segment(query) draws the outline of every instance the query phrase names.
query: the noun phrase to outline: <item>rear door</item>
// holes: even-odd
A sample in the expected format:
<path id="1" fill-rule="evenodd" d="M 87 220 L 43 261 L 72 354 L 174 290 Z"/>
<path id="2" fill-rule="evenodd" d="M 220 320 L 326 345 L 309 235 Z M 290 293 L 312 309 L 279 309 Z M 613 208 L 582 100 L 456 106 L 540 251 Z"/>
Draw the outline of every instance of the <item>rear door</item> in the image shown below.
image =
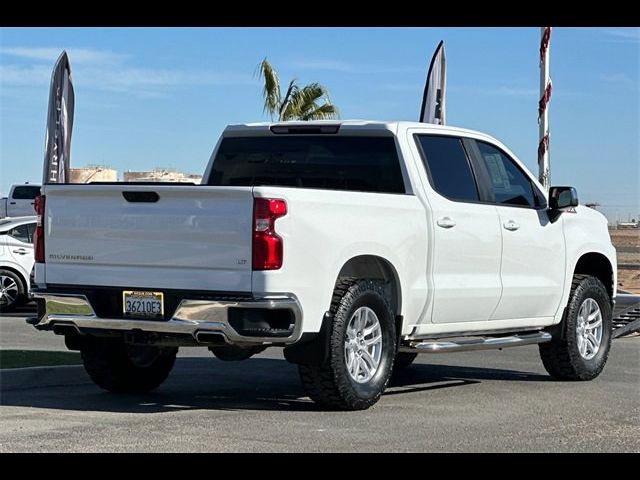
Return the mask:
<path id="1" fill-rule="evenodd" d="M 251 251 L 253 198 L 251 188 L 238 188 L 170 185 L 132 185 L 121 183 L 105 185 L 55 184 L 45 186 L 46 200 L 45 237 L 46 283 L 53 284 L 242 292 L 251 292 Z"/>
<path id="2" fill-rule="evenodd" d="M 22 224 L 15 227 L 9 231 L 6 237 L 6 247 L 10 256 L 26 273 L 28 278 L 34 263 L 33 244 L 33 233 L 35 229 L 35 220 L 34 222 Z"/>
<path id="3" fill-rule="evenodd" d="M 425 167 L 428 180 L 426 187 L 429 191 L 427 197 L 432 212 L 433 252 L 431 264 L 433 283 L 433 298 L 432 323 L 476 322 L 488 320 L 499 302 L 501 291 L 500 269 L 501 235 L 497 212 L 494 205 L 480 203 L 479 194 L 468 153 L 462 139 L 458 137 L 426 134 L 413 135 Z"/>
<path id="4" fill-rule="evenodd" d="M 501 300 L 491 319 L 498 320 L 549 317 L 555 315 L 563 294 L 565 267 L 565 246 L 562 220 L 551 222 L 547 213 L 545 197 L 525 172 L 510 155 L 494 144 L 476 140 L 480 166 L 485 166 L 499 217 L 502 236 L 502 252 L 501 279 L 503 288 Z"/>

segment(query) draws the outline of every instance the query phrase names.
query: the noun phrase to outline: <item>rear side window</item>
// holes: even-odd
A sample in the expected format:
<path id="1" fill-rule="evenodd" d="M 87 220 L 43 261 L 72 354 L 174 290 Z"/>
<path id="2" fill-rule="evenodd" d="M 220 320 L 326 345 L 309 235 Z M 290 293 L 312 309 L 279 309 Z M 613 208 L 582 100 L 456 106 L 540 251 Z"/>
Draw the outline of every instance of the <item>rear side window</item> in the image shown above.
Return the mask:
<path id="1" fill-rule="evenodd" d="M 15 188 L 12 197 L 14 199 L 35 199 L 39 195 L 40 191 L 40 186 L 19 186 Z"/>
<path id="2" fill-rule="evenodd" d="M 15 239 L 25 243 L 33 243 L 33 234 L 35 229 L 36 223 L 32 223 L 30 224 L 24 224 L 16 227 L 12 229 L 8 234 Z"/>
<path id="3" fill-rule="evenodd" d="M 394 137 L 370 137 L 283 135 L 260 137 L 231 137 L 223 139 L 214 161 L 208 185 L 219 186 L 272 186 L 388 193 L 406 193 Z"/>
<path id="4" fill-rule="evenodd" d="M 470 164 L 460 138 L 444 136 L 418 135 L 418 141 L 422 149 L 423 157 L 432 186 L 438 193 L 452 200 L 465 201 L 478 201 L 479 197 L 477 187 L 473 175 Z"/>
<path id="5" fill-rule="evenodd" d="M 491 145 L 477 140 L 477 144 L 490 177 L 496 203 L 505 205 L 518 206 L 533 207 L 537 205 L 532 184 L 528 177 L 519 168 L 512 159 L 506 156 L 502 151 Z"/>

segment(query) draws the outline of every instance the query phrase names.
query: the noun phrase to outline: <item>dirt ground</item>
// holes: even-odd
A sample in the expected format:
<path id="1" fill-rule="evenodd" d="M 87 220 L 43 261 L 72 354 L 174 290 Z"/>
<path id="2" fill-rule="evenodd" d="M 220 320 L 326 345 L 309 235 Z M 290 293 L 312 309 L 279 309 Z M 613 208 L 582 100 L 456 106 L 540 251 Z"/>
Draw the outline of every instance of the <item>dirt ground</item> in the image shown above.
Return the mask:
<path id="1" fill-rule="evenodd" d="M 622 289 L 635 294 L 640 294 L 640 270 L 618 269 L 618 289 Z"/>
<path id="2" fill-rule="evenodd" d="M 618 263 L 628 263 L 640 265 L 640 230 L 636 229 L 630 230 L 610 230 L 611 239 L 614 245 L 617 249 L 624 248 L 624 252 L 618 251 L 617 257 Z M 618 288 L 640 295 L 640 269 L 626 269 L 618 268 Z"/>
<path id="3" fill-rule="evenodd" d="M 619 229 L 621 230 L 610 229 L 609 232 L 613 242 L 616 247 L 636 247 L 640 248 L 640 229 Z"/>

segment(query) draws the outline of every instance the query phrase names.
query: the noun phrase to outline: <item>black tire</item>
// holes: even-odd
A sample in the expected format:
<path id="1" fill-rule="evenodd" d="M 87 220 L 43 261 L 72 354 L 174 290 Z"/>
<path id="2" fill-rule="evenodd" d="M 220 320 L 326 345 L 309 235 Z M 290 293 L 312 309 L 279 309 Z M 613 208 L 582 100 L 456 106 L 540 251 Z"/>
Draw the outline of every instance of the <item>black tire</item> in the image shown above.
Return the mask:
<path id="1" fill-rule="evenodd" d="M 584 381 L 596 378 L 604 368 L 610 351 L 612 327 L 612 309 L 608 292 L 600 280 L 592 276 L 584 275 L 574 275 L 568 304 L 560 328 L 553 330 L 553 337 L 551 342 L 540 344 L 539 349 L 543 364 L 547 372 L 555 379 L 561 380 Z M 587 359 L 580 354 L 578 347 L 578 333 L 577 329 L 579 309 L 588 297 L 596 301 L 602 316 L 603 331 L 599 349 L 593 358 Z"/>
<path id="2" fill-rule="evenodd" d="M 129 346 L 120 338 L 89 338 L 84 340 L 81 350 L 81 354 L 85 369 L 95 384 L 108 391 L 116 393 L 144 393 L 155 389 L 165 381 L 173 367 L 178 349 L 152 346 L 136 347 Z"/>
<path id="3" fill-rule="evenodd" d="M 240 361 L 248 359 L 254 355 L 263 351 L 267 347 L 260 347 L 242 348 L 230 345 L 221 346 L 209 347 L 209 349 L 219 360 L 226 361 Z"/>
<path id="4" fill-rule="evenodd" d="M 343 410 L 358 410 L 367 409 L 377 402 L 387 385 L 392 371 L 396 350 L 396 334 L 394 314 L 385 293 L 384 284 L 378 281 L 361 279 L 343 278 L 338 280 L 334 291 L 330 311 L 334 315 L 329 334 L 329 356 L 322 366 L 299 365 L 300 378 L 307 393 L 312 400 L 324 408 Z M 358 383 L 350 377 L 345 361 L 345 340 L 347 333 L 347 326 L 354 312 L 365 305 L 374 311 L 380 324 L 382 335 L 382 343 L 381 356 L 378 367 L 371 380 L 366 383 Z"/>
<path id="5" fill-rule="evenodd" d="M 21 276 L 10 270 L 0 269 L 0 277 L 4 277 L 7 281 L 12 280 L 17 287 L 17 293 L 14 300 L 10 300 L 10 297 L 4 294 L 0 294 L 0 311 L 5 312 L 9 312 L 15 310 L 16 307 L 25 303 L 27 296 L 25 283 Z M 7 286 L 0 285 L 0 289 Z"/>
<path id="6" fill-rule="evenodd" d="M 410 366 L 414 361 L 417 358 L 418 354 L 416 353 L 403 352 L 399 352 L 396 356 L 394 364 L 394 370 L 404 369 Z"/>

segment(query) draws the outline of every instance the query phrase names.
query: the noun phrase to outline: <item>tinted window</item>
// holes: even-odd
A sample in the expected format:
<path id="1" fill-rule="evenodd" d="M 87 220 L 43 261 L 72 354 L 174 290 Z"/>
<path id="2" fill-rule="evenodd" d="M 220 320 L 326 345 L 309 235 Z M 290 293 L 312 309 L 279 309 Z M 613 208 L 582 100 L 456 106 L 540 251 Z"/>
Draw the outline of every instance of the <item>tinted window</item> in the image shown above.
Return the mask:
<path id="1" fill-rule="evenodd" d="M 527 206 L 532 207 L 536 205 L 533 188 L 529 179 L 510 158 L 506 156 L 503 152 L 492 146 L 486 143 L 478 141 L 477 144 L 481 153 L 482 158 L 487 168 L 491 181 L 496 202 L 501 204 L 519 206 Z"/>
<path id="2" fill-rule="evenodd" d="M 453 137 L 420 135 L 418 140 L 422 148 L 424 158 L 433 188 L 439 193 L 450 199 L 466 201 L 475 201 L 479 199 L 476 185 L 466 153 L 460 139 Z"/>
<path id="3" fill-rule="evenodd" d="M 257 186 L 261 185 L 319 189 L 363 191 L 370 192 L 404 193 L 405 189 L 394 139 L 390 137 L 298 136 L 281 135 L 283 136 L 224 138 L 215 158 L 208 185 L 227 186 Z"/>
<path id="4" fill-rule="evenodd" d="M 33 233 L 35 229 L 35 223 L 30 224 L 24 224 L 16 227 L 12 229 L 8 234 L 15 239 L 25 243 L 32 243 Z"/>
<path id="5" fill-rule="evenodd" d="M 15 187 L 12 198 L 15 199 L 35 199 L 39 195 L 40 191 L 40 187 L 36 186 L 19 186 Z"/>

